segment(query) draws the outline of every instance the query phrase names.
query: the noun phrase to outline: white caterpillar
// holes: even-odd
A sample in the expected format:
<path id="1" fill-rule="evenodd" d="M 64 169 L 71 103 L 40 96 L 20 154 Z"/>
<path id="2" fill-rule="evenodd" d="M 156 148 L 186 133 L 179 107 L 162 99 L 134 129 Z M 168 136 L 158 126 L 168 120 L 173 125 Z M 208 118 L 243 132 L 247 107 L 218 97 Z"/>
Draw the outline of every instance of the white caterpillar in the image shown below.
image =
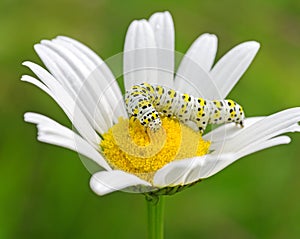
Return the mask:
<path id="1" fill-rule="evenodd" d="M 140 121 L 140 123 L 151 130 L 156 131 L 161 127 L 161 120 L 159 114 L 162 114 L 171 117 L 175 116 L 183 123 L 190 121 L 195 122 L 197 126 L 201 134 L 202 134 L 208 124 L 219 124 L 223 123 L 234 122 L 242 127 L 243 127 L 243 121 L 245 117 L 244 112 L 241 106 L 232 100 L 206 100 L 202 98 L 197 98 L 190 95 L 181 93 L 163 86 L 155 85 L 151 85 L 147 83 L 143 83 L 132 86 L 131 89 L 126 92 L 125 99 L 126 107 L 129 115 L 134 117 Z"/>

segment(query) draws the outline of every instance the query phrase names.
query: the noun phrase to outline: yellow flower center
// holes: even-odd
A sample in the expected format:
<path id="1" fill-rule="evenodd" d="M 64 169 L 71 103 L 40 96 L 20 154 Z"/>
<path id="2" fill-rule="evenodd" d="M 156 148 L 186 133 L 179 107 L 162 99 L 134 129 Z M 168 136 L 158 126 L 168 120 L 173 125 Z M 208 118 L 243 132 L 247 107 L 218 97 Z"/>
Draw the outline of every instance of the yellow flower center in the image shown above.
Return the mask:
<path id="1" fill-rule="evenodd" d="M 102 151 L 112 168 L 122 170 L 132 174 L 134 174 L 150 182 L 151 182 L 155 172 L 167 164 L 175 160 L 205 155 L 209 151 L 210 142 L 203 140 L 199 132 L 196 132 L 187 126 L 181 123 L 174 118 L 161 117 L 162 123 L 162 128 L 155 132 L 148 130 L 146 131 L 139 121 L 132 118 L 130 120 L 126 119 L 120 118 L 118 123 L 113 126 L 103 135 L 103 139 L 100 144 Z"/>

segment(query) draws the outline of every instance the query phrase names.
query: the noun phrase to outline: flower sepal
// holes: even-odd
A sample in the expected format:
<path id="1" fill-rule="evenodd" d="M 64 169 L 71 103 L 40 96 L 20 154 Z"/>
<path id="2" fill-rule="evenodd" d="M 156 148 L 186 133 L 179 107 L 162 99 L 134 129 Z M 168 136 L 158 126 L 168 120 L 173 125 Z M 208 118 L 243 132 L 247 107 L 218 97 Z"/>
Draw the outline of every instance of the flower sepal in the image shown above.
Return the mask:
<path id="1" fill-rule="evenodd" d="M 146 200 L 153 203 L 154 204 L 158 203 L 159 197 L 162 196 L 166 196 L 166 195 L 170 196 L 185 190 L 186 189 L 187 189 L 202 181 L 202 179 L 196 181 L 186 185 L 178 185 L 171 187 L 165 187 L 158 189 L 154 191 L 144 193 Z"/>

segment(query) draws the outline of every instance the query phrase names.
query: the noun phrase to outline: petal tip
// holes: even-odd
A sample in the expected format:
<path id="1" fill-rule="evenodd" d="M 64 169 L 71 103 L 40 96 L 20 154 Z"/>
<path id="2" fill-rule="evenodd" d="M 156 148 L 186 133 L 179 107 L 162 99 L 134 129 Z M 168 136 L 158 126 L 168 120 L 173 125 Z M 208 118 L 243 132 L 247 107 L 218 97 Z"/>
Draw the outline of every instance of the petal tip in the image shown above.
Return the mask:
<path id="1" fill-rule="evenodd" d="M 257 49 L 257 51 L 260 47 L 260 43 L 256 41 L 251 41 L 250 44 L 251 42 L 251 46 L 253 49 Z"/>
<path id="2" fill-rule="evenodd" d="M 26 81 L 26 78 L 29 76 L 27 75 L 22 75 L 20 79 L 22 81 Z"/>
<path id="3" fill-rule="evenodd" d="M 25 61 L 21 63 L 23 66 L 27 66 L 28 68 L 28 65 L 32 62 L 28 61 Z"/>
<path id="4" fill-rule="evenodd" d="M 31 123 L 32 121 L 32 116 L 35 114 L 31 112 L 27 112 L 25 113 L 24 113 L 23 117 L 25 122 Z"/>
<path id="5" fill-rule="evenodd" d="M 241 49 L 247 49 L 249 52 L 249 50 L 255 52 L 255 53 L 259 50 L 260 46 L 260 43 L 256 41 L 246 41 L 248 42 L 244 42 L 238 45 L 237 46 L 237 47 L 241 47 Z"/>
<path id="6" fill-rule="evenodd" d="M 55 37 L 55 39 L 59 39 L 66 40 L 71 39 L 72 41 L 72 38 L 66 36 L 60 35 L 59 35 Z"/>
<path id="7" fill-rule="evenodd" d="M 36 52 L 39 52 L 41 50 L 42 46 L 41 44 L 42 42 L 41 40 L 41 43 L 33 44 L 35 45 L 33 47 Z"/>

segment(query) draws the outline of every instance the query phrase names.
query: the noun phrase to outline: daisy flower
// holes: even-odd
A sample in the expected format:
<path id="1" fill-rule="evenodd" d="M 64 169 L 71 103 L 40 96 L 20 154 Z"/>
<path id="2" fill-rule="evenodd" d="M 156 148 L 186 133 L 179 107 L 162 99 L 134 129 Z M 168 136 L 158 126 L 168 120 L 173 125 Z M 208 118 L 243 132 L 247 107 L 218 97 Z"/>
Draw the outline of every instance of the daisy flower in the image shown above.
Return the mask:
<path id="1" fill-rule="evenodd" d="M 202 136 L 191 127 L 182 124 L 174 118 L 162 117 L 163 135 L 149 135 L 138 122 L 128 118 L 122 93 L 112 71 L 102 59 L 86 46 L 71 38 L 60 36 L 52 40 L 44 40 L 33 47 L 49 71 L 36 64 L 29 61 L 22 63 L 33 71 L 37 78 L 27 75 L 22 76 L 22 80 L 34 84 L 53 98 L 66 114 L 76 130 L 72 130 L 41 114 L 29 112 L 25 114 L 25 121 L 36 124 L 38 129 L 38 140 L 73 150 L 95 162 L 99 167 L 98 171 L 94 172 L 90 180 L 90 187 L 97 195 L 104 195 L 119 190 L 128 190 L 136 192 L 146 192 L 150 195 L 173 194 L 199 181 L 212 176 L 242 157 L 263 149 L 290 142 L 290 138 L 282 135 L 289 132 L 299 132 L 300 108 L 291 108 L 269 116 L 251 117 L 245 119 L 243 128 L 236 127 L 233 123 L 224 124 Z M 175 75 L 174 70 L 175 55 L 174 46 L 174 26 L 170 12 L 154 13 L 149 20 L 136 20 L 131 23 L 126 35 L 123 57 L 123 74 L 125 90 L 129 90 L 132 86 L 143 82 L 166 86 L 174 90 L 210 100 L 217 99 L 225 99 L 252 62 L 259 48 L 259 43 L 250 41 L 237 45 L 214 64 L 217 47 L 217 37 L 212 34 L 204 34 L 198 37 L 184 56 Z"/>

